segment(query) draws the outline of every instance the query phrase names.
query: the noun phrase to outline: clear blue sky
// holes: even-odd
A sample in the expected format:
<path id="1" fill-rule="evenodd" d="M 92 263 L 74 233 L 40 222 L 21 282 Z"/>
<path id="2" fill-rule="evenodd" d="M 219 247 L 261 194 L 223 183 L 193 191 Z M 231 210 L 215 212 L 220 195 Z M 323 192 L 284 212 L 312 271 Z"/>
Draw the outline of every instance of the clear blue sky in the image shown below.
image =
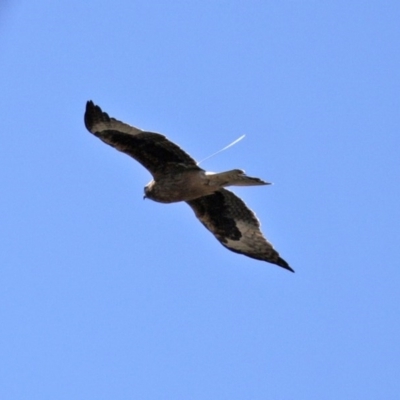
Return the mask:
<path id="1" fill-rule="evenodd" d="M 10 1 L 0 3 L 0 103 L 1 109 L 0 194 L 0 398 L 5 400 L 196 399 L 314 400 L 327 399 L 398 399 L 400 388 L 400 251 L 400 160 L 400 3 L 396 1 L 96 1 Z M 235 190 L 260 217 L 263 232 L 297 273 L 226 251 L 199 222 L 186 204 L 164 205 L 142 200 L 144 186 L 151 180 L 148 172 L 132 159 L 108 147 L 87 132 L 83 124 L 84 105 L 90 98 L 115 117 L 148 130 L 164 133 L 199 161 L 245 133 L 246 140 L 201 165 L 212 172 L 238 168 L 275 184 L 268 187 L 241 188 Z"/>

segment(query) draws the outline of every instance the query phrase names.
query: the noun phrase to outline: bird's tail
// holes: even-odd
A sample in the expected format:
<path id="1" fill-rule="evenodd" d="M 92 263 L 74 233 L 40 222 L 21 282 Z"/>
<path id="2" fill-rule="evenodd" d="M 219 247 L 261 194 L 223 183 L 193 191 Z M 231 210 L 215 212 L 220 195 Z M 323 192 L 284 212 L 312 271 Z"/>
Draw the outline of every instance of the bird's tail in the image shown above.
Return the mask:
<path id="1" fill-rule="evenodd" d="M 235 186 L 251 186 L 266 185 L 271 184 L 258 178 L 256 178 L 247 176 L 243 170 L 234 169 L 236 170 L 232 170 L 220 173 L 211 174 L 207 175 L 207 179 L 208 177 L 211 185 L 215 185 L 220 187 Z"/>

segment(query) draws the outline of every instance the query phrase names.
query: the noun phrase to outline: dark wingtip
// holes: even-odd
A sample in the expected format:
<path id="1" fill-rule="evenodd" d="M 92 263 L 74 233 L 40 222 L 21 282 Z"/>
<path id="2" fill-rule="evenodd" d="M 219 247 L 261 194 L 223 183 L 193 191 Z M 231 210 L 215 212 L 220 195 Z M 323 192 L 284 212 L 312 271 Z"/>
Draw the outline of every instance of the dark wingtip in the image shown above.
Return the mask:
<path id="1" fill-rule="evenodd" d="M 92 100 L 88 100 L 86 104 L 85 115 L 89 115 L 94 113 L 96 109 L 97 108 L 95 107 L 100 108 L 94 104 Z"/>
<path id="2" fill-rule="evenodd" d="M 289 265 L 286 261 L 279 257 L 279 258 L 276 263 L 277 265 L 294 273 L 295 272 Z"/>
<path id="3" fill-rule="evenodd" d="M 101 110 L 101 108 L 93 103 L 93 101 L 89 100 L 86 104 L 86 108 L 84 116 L 84 121 L 85 125 L 88 130 L 88 131 L 92 132 L 92 129 L 95 123 L 101 121 L 109 121 L 109 116 Z"/>
<path id="4" fill-rule="evenodd" d="M 84 116 L 84 120 L 85 126 L 89 132 L 91 129 L 94 123 L 95 107 L 96 107 L 93 101 L 89 100 L 88 102 L 87 100 L 86 107 Z"/>

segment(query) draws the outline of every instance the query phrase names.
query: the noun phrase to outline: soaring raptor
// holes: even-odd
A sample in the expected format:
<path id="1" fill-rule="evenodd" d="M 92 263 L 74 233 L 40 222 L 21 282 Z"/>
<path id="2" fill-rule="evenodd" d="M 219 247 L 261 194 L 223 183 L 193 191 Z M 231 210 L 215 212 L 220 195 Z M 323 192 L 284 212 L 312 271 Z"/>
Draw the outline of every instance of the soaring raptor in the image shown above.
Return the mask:
<path id="1" fill-rule="evenodd" d="M 282 259 L 274 248 L 264 237 L 260 229 L 260 223 L 255 215 L 240 198 L 224 187 L 231 186 L 243 186 L 264 185 L 269 184 L 260 179 L 245 175 L 244 171 L 236 169 L 220 173 L 209 173 L 199 167 L 195 160 L 179 147 L 164 136 L 158 133 L 148 132 L 129 125 L 110 117 L 91 101 L 87 101 L 84 119 L 85 125 L 89 132 L 116 149 L 127 154 L 143 165 L 152 175 L 153 179 L 144 189 L 145 197 L 158 202 L 167 203 L 185 201 L 193 210 L 196 216 L 207 229 L 228 249 L 255 259 L 269 262 L 294 272 L 287 262 Z"/>

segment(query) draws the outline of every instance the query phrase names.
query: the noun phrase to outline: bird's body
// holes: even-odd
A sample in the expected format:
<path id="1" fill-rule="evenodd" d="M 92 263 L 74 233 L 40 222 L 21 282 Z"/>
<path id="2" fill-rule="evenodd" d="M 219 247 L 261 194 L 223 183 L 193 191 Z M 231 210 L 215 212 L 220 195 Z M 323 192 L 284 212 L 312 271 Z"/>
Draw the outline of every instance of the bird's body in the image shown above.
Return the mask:
<path id="1" fill-rule="evenodd" d="M 220 174 L 209 173 L 198 167 L 178 165 L 174 165 L 171 172 L 152 180 L 145 188 L 145 197 L 158 202 L 164 203 L 168 203 L 193 200 L 204 196 L 213 194 L 218 190 L 226 186 L 255 185 L 262 185 L 267 184 L 256 178 L 247 177 L 242 170 L 236 170 L 228 171 Z M 231 176 L 230 181 L 228 176 Z"/>
<path id="2" fill-rule="evenodd" d="M 171 203 L 190 200 L 203 196 L 205 193 L 210 194 L 214 192 L 207 184 L 204 172 L 196 168 L 184 168 L 184 166 L 180 172 L 180 169 L 175 173 L 151 181 L 145 188 L 145 197 L 157 202 L 166 203 Z"/>
<path id="3" fill-rule="evenodd" d="M 145 197 L 158 202 L 165 203 L 169 203 L 192 200 L 202 196 L 214 193 L 216 187 L 210 186 L 210 182 L 203 170 L 195 168 L 182 168 L 182 170 L 170 175 L 151 181 L 145 188 Z"/>
<path id="4" fill-rule="evenodd" d="M 90 101 L 86 105 L 85 119 L 85 125 L 90 132 L 111 146 L 131 156 L 147 168 L 154 178 L 145 188 L 145 197 L 161 203 L 186 202 L 194 210 L 195 214 L 207 229 L 211 231 L 224 246 L 232 251 L 246 255 L 253 258 L 274 263 L 286 269 L 293 271 L 289 266 L 279 255 L 261 233 L 259 222 L 255 215 L 239 197 L 224 188 L 228 186 L 243 186 L 266 185 L 267 183 L 258 178 L 249 177 L 241 170 L 236 169 L 220 173 L 209 173 L 199 167 L 195 160 L 175 144 L 162 135 L 157 133 L 143 131 L 110 117 L 97 106 Z"/>

